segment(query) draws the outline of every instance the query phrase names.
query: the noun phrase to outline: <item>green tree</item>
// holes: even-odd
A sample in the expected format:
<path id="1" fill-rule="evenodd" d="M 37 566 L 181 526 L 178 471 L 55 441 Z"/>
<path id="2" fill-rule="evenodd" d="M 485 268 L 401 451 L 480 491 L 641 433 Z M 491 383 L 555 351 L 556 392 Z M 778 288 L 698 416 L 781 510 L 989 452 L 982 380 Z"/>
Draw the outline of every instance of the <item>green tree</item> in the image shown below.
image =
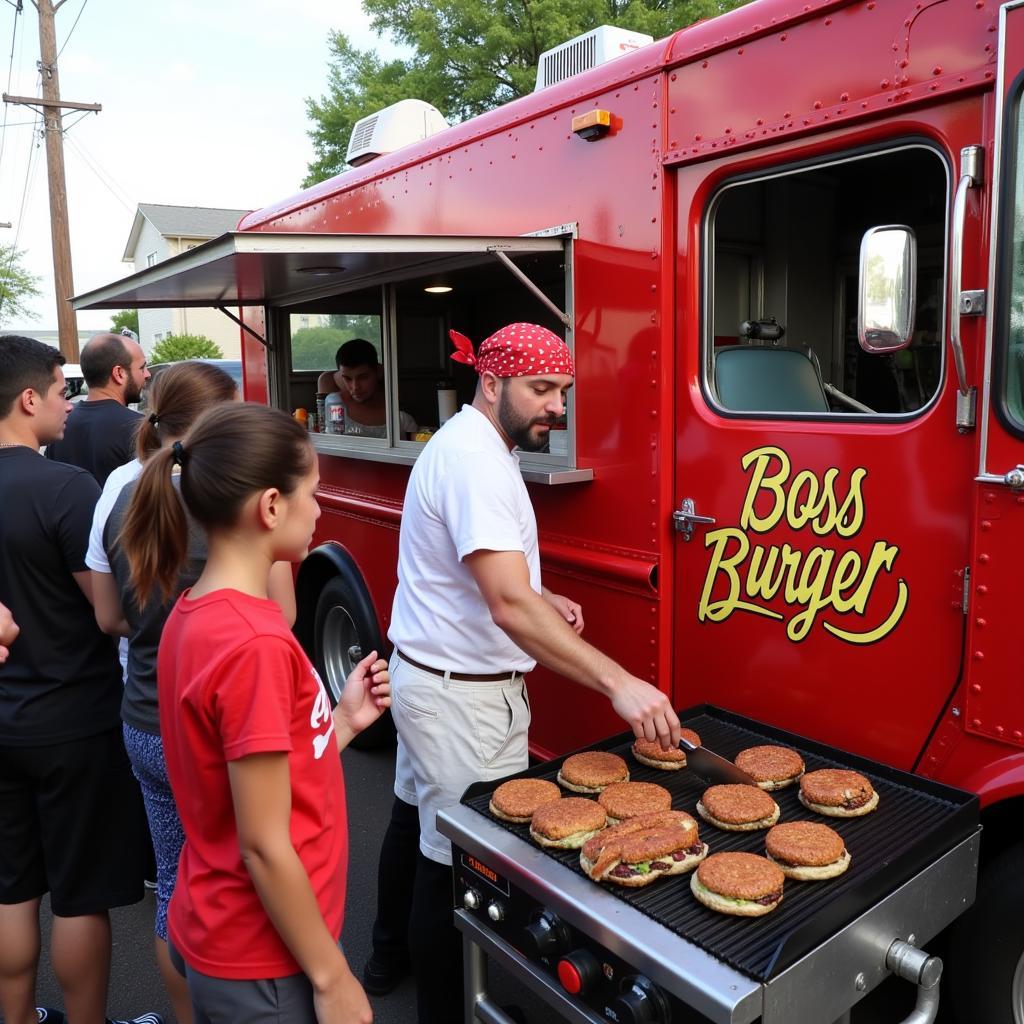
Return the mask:
<path id="1" fill-rule="evenodd" d="M 13 321 L 32 320 L 38 319 L 38 315 L 27 305 L 27 301 L 42 294 L 38 286 L 40 278 L 26 270 L 23 264 L 24 252 L 11 245 L 0 245 L 0 324 L 7 324 Z"/>
<path id="2" fill-rule="evenodd" d="M 327 92 L 318 99 L 306 98 L 315 156 L 303 183 L 306 187 L 342 171 L 351 129 L 359 118 L 407 97 L 421 98 L 437 107 L 450 122 L 462 120 L 531 92 L 534 86 L 540 53 L 579 34 L 607 23 L 660 38 L 693 22 L 740 6 L 749 0 L 471 0 L 361 0 L 375 32 L 411 49 L 411 56 L 387 61 L 353 46 L 343 32 L 331 32 Z"/>
<path id="3" fill-rule="evenodd" d="M 176 335 L 171 334 L 166 337 L 153 348 L 149 356 L 149 364 L 164 363 L 193 358 L 223 358 L 223 353 L 219 346 L 206 336 L 186 334 Z"/>
<path id="4" fill-rule="evenodd" d="M 111 316 L 112 328 L 113 333 L 120 333 L 123 328 L 128 328 L 137 335 L 139 334 L 139 317 L 138 310 L 121 310 Z"/>

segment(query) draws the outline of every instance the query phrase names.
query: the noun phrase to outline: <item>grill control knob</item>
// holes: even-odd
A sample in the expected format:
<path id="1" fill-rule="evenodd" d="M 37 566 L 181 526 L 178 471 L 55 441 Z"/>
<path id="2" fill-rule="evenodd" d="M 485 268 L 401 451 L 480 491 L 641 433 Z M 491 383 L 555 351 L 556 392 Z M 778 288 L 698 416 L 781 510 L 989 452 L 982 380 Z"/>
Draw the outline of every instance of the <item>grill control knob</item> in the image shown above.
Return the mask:
<path id="1" fill-rule="evenodd" d="M 578 995 L 585 993 L 601 978 L 602 974 L 600 964 L 595 956 L 587 950 L 575 950 L 565 955 L 559 960 L 557 970 L 559 979 L 564 989 L 571 994 Z"/>
<path id="2" fill-rule="evenodd" d="M 556 957 L 568 949 L 570 941 L 568 929 L 556 916 L 548 911 L 544 911 L 525 927 L 525 951 L 541 958 Z"/>
<path id="3" fill-rule="evenodd" d="M 480 908 L 482 904 L 482 898 L 479 892 L 473 888 L 469 888 L 464 891 L 462 902 L 465 909 L 470 910 L 476 910 Z"/>
<path id="4" fill-rule="evenodd" d="M 504 906 L 496 900 L 489 903 L 487 909 L 488 916 L 492 922 L 498 923 L 504 920 L 505 916 L 505 911 Z"/>
<path id="5" fill-rule="evenodd" d="M 670 1019 L 670 1008 L 665 997 L 651 981 L 642 975 L 636 975 L 625 980 L 622 991 L 608 1006 L 609 1015 L 622 1024 L 666 1024 Z"/>

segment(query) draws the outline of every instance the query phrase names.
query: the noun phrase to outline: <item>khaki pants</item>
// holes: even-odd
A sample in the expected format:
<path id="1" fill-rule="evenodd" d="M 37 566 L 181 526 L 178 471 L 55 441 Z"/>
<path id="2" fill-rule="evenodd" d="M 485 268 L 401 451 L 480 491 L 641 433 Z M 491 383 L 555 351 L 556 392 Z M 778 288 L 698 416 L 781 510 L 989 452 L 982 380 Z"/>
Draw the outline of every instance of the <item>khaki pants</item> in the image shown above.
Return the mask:
<path id="1" fill-rule="evenodd" d="M 420 826 L 420 848 L 425 857 L 442 864 L 451 864 L 451 845 L 436 829 L 436 816 L 439 809 L 458 803 L 466 787 L 475 782 L 495 780 L 528 768 L 527 741 L 530 713 L 524 678 L 518 675 L 509 682 L 464 682 L 447 679 L 417 668 L 400 659 L 396 651 L 391 660 L 392 711 L 398 734 L 395 788 L 395 796 L 418 807 Z"/>

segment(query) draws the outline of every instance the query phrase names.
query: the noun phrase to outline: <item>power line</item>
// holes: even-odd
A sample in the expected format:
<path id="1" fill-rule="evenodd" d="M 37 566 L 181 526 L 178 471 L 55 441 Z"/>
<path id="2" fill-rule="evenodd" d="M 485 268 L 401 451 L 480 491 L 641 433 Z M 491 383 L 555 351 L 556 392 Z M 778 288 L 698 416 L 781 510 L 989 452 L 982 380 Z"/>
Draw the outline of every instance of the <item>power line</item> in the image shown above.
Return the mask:
<path id="1" fill-rule="evenodd" d="M 114 179 L 91 159 L 83 147 L 72 138 L 66 135 L 66 140 L 101 183 L 128 212 L 135 213 L 135 206 L 127 198 L 128 194 Z"/>
<path id="2" fill-rule="evenodd" d="M 18 16 L 22 11 L 21 0 L 17 2 L 13 30 L 6 92 L 10 94 L 13 69 L 15 47 L 19 20 Z M 4 106 L 3 125 L 0 129 L 0 168 L 2 168 L 3 152 L 6 141 L 6 130 L 8 126 L 8 106 L 5 102 Z"/>
<path id="3" fill-rule="evenodd" d="M 69 41 L 88 2 L 88 0 L 83 0 L 82 5 L 68 34 L 57 53 L 55 60 L 59 60 L 61 54 Z"/>

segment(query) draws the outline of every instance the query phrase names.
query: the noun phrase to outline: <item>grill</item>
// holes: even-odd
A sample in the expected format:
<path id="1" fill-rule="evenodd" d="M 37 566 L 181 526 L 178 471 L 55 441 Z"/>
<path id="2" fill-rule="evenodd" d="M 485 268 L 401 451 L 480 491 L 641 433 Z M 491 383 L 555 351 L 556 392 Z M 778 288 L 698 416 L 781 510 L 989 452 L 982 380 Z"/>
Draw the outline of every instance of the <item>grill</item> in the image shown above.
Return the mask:
<path id="1" fill-rule="evenodd" d="M 834 1021 L 874 984 L 851 988 L 847 1005 L 815 995 L 813 962 L 839 935 L 855 951 L 843 959 L 857 961 L 854 923 L 894 900 L 911 916 L 916 941 L 924 941 L 953 919 L 973 898 L 979 807 L 975 797 L 760 724 L 717 708 L 703 706 L 680 714 L 684 724 L 699 733 L 705 746 L 731 759 L 746 746 L 777 742 L 800 751 L 809 771 L 829 767 L 850 768 L 869 776 L 880 796 L 879 809 L 863 817 L 827 821 L 843 838 L 853 858 L 849 871 L 835 880 L 813 883 L 786 881 L 783 903 L 766 917 L 751 919 L 720 915 L 700 905 L 690 894 L 688 876 L 662 879 L 641 890 L 592 883 L 579 868 L 579 852 L 540 848 L 529 839 L 528 828 L 499 821 L 488 813 L 489 796 L 502 780 L 474 785 L 466 791 L 461 806 L 441 814 L 441 827 L 456 847 L 455 883 L 460 927 L 493 956 L 517 961 L 511 965 L 530 976 L 570 1020 L 622 1019 L 621 988 L 634 985 L 642 966 L 667 990 L 657 1015 L 635 1020 L 769 1020 L 785 1001 L 791 1015 L 793 981 L 800 979 L 816 1013 L 788 1020 Z M 688 770 L 670 774 L 639 764 L 629 753 L 632 735 L 624 733 L 589 747 L 623 755 L 633 780 L 658 782 L 673 794 L 673 807 L 692 813 L 706 785 Z M 567 945 L 593 955 L 601 965 L 603 982 L 569 997 L 555 978 Z M 764 854 L 764 832 L 723 833 L 699 819 L 702 837 L 713 853 L 735 850 Z M 795 786 L 771 794 L 781 806 L 781 821 L 824 820 L 799 804 Z M 546 912 L 559 923 L 561 939 L 548 955 L 535 942 L 538 923 Z M 563 757 L 521 773 L 554 781 Z M 877 981 L 885 977 L 883 949 L 880 968 L 877 948 L 873 953 Z M 891 939 L 906 939 L 911 932 L 897 921 Z M 471 889 L 480 897 L 480 907 L 467 906 L 464 894 Z"/>

